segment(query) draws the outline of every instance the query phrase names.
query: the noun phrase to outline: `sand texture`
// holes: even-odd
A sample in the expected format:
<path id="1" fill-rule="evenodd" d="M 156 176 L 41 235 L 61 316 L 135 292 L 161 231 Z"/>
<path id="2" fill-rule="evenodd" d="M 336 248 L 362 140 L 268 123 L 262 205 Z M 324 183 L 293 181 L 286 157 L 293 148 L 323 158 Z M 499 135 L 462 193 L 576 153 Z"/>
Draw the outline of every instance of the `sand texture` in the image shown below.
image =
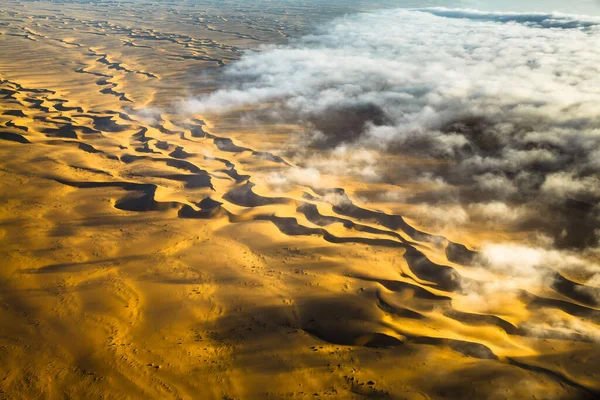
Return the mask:
<path id="1" fill-rule="evenodd" d="M 232 2 L 171 3 L 105 2 L 33 2 L 6 0 L 0 4 L 0 399 L 104 398 L 109 399 L 352 399 L 375 398 L 408 399 L 591 399 L 600 397 L 600 288 L 583 285 L 586 278 L 549 268 L 554 284 L 520 288 L 505 296 L 479 301 L 462 289 L 486 287 L 507 279 L 501 272 L 472 265 L 479 243 L 491 238 L 519 242 L 524 232 L 438 231 L 431 224 L 404 217 L 413 205 L 369 200 L 369 196 L 387 190 L 384 183 L 360 183 L 334 172 L 321 178 L 336 184 L 320 187 L 291 182 L 275 191 L 269 181 L 298 167 L 283 148 L 295 126 L 262 126 L 228 118 L 182 115 L 172 111 L 178 99 L 215 89 L 219 69 L 240 58 L 244 51 L 299 35 L 315 17 L 308 6 L 300 18 L 273 4 L 261 12 Z"/>

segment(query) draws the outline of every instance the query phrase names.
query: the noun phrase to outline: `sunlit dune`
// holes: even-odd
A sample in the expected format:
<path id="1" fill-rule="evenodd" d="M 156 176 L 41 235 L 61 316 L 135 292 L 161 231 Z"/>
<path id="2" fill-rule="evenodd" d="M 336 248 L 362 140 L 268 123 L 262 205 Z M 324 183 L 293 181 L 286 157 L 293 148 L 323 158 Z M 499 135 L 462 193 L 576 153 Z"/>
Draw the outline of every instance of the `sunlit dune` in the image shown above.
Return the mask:
<path id="1" fill-rule="evenodd" d="M 475 137 L 479 130 L 523 129 L 513 136 L 525 144 L 510 154 L 547 150 L 564 164 L 536 159 L 529 164 L 499 160 L 496 142 L 477 143 L 488 158 L 471 156 L 476 150 L 460 148 L 460 156 L 427 153 L 425 144 L 399 128 L 414 106 L 389 114 L 388 103 L 342 106 L 332 93 L 337 87 L 371 100 L 370 84 L 401 105 L 409 99 L 378 79 L 396 66 L 371 64 L 372 74 L 356 85 L 343 82 L 345 70 L 321 76 L 306 66 L 326 39 L 309 35 L 316 24 L 363 9 L 350 2 L 328 5 L 234 2 L 68 2 L 8 0 L 0 5 L 0 398 L 313 399 L 527 399 L 591 399 L 600 397 L 600 263 L 595 222 L 598 215 L 598 121 L 591 116 L 598 89 L 573 81 L 555 83 L 574 89 L 562 98 L 550 87 L 534 87 L 555 103 L 519 106 L 495 99 L 505 88 L 480 87 L 474 101 L 455 104 L 510 116 L 510 123 L 475 120 L 445 121 L 455 102 L 431 118 L 444 93 L 459 98 L 466 86 L 440 84 L 439 92 L 423 95 L 432 109 L 414 114 L 432 124 L 432 141 Z M 521 24 L 518 14 L 455 14 L 447 9 L 432 9 L 415 17 L 453 20 L 450 30 L 481 22 L 491 49 L 497 23 L 505 23 L 528 39 L 536 24 L 562 24 L 576 38 L 599 33 L 596 19 L 534 19 Z M 526 130 L 525 112 L 553 132 L 562 129 L 568 146 Z M 348 49 L 333 33 L 382 14 L 346 18 L 321 35 Z M 477 169 L 483 178 L 467 185 L 466 173 Z M 413 101 L 427 90 L 424 85 L 410 89 Z M 594 66 L 586 64 L 572 76 L 586 76 Z M 529 185 L 535 167 L 546 175 Z M 294 61 L 273 67 L 278 54 Z M 429 79 L 428 72 L 415 70 L 412 79 Z M 397 142 L 382 140 L 389 127 Z M 559 109 L 576 117 L 554 117 Z M 514 73 L 497 61 L 498 72 Z M 342 50 L 335 57 L 357 57 Z M 288 67 L 298 76 L 285 79 Z"/>

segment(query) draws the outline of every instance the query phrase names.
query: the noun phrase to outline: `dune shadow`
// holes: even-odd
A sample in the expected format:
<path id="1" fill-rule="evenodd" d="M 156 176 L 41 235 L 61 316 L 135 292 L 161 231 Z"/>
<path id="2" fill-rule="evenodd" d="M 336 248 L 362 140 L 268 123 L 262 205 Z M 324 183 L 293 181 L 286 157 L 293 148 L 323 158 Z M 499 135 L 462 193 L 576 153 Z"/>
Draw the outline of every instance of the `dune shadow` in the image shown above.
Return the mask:
<path id="1" fill-rule="evenodd" d="M 89 267 L 94 267 L 106 265 L 107 266 L 117 266 L 127 262 L 145 259 L 148 256 L 139 255 L 134 256 L 128 256 L 117 258 L 110 258 L 91 261 L 64 263 L 52 264 L 37 268 L 30 268 L 21 270 L 20 272 L 26 274 L 38 274 L 61 273 L 70 273 L 81 272 L 89 269 Z"/>

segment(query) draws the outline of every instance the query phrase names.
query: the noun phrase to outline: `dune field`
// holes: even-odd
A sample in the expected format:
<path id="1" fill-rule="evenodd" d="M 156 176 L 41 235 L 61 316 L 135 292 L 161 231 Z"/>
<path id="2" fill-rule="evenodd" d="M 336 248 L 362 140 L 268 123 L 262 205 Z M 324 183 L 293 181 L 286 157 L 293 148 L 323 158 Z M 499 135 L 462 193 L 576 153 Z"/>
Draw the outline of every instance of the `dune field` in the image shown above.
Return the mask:
<path id="1" fill-rule="evenodd" d="M 515 225 L 516 218 L 482 217 L 476 204 L 466 208 L 473 216 L 461 219 L 455 209 L 428 202 L 438 181 L 411 178 L 412 171 L 434 171 L 451 168 L 449 159 L 340 145 L 336 141 L 306 148 L 309 133 L 299 118 L 280 120 L 259 117 L 269 111 L 270 99 L 220 112 L 189 99 L 205 98 L 225 83 L 221 73 L 251 49 L 267 54 L 269 48 L 309 34 L 312 26 L 369 8 L 349 2 L 250 2 L 38 1 L 4 0 L 0 5 L 0 399 L 364 399 L 591 399 L 600 397 L 600 259 L 593 237 L 594 195 L 543 212 L 544 224 Z M 343 116 L 345 133 L 377 117 L 378 110 L 362 110 L 312 121 L 325 132 Z M 557 222 L 562 228 L 556 245 L 541 252 L 539 231 L 555 233 Z M 526 202 L 499 208 L 498 214 L 513 213 Z M 384 179 L 371 178 L 372 168 Z M 260 108 L 259 116 L 245 111 Z"/>

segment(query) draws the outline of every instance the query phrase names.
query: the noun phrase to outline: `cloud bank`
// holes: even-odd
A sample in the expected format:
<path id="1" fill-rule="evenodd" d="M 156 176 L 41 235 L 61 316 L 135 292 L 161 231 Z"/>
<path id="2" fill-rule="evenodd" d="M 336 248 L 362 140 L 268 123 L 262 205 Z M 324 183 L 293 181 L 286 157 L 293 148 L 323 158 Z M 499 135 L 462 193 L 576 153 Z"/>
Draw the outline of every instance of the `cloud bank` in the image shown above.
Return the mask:
<path id="1" fill-rule="evenodd" d="M 373 151 L 445 160 L 438 169 L 411 170 L 415 180 L 425 177 L 445 182 L 453 189 L 451 199 L 442 194 L 419 200 L 427 202 L 453 201 L 469 209 L 502 203 L 508 208 L 519 207 L 519 228 L 542 230 L 554 239 L 557 246 L 568 248 L 597 247 L 600 233 L 600 101 L 600 19 L 560 14 L 540 14 L 500 13 L 433 8 L 417 10 L 397 10 L 356 15 L 335 20 L 321 31 L 285 46 L 264 48 L 228 66 L 224 73 L 225 87 L 207 96 L 186 101 L 182 106 L 187 112 L 200 114 L 223 113 L 243 108 L 252 108 L 257 117 L 301 124 L 311 130 L 307 146 L 333 152 L 340 148 Z"/>

